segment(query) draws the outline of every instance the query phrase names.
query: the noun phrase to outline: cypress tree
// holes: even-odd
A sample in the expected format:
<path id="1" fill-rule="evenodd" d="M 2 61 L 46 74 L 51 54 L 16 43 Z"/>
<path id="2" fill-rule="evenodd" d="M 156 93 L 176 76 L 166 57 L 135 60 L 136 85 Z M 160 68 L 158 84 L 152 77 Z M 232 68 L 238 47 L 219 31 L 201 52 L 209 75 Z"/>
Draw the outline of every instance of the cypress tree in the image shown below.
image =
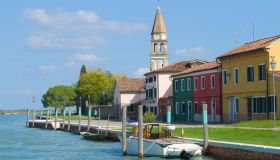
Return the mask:
<path id="1" fill-rule="evenodd" d="M 88 72 L 87 71 L 87 70 L 85 65 L 82 65 L 82 67 L 80 71 L 80 76 Z"/>

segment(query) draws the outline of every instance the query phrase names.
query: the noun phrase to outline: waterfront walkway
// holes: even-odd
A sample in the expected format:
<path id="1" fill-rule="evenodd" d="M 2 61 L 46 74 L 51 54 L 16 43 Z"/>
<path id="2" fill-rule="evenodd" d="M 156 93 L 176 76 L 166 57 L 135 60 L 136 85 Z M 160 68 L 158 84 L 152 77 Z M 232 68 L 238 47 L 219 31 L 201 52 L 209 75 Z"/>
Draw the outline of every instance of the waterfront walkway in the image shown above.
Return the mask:
<path id="1" fill-rule="evenodd" d="M 236 127 L 225 124 L 209 124 L 208 127 L 211 128 L 236 128 L 241 129 L 258 130 L 265 130 L 280 131 L 280 128 L 263 128 L 245 127 Z M 122 127 L 122 122 L 120 121 L 110 120 L 107 124 L 107 120 L 100 120 L 100 126 L 104 129 L 106 129 L 108 123 L 108 128 L 111 129 L 121 129 Z M 201 128 L 204 126 L 201 124 L 191 124 L 193 123 L 188 124 L 174 123 L 172 125 L 176 126 L 176 128 Z M 98 120 L 91 120 L 91 125 L 96 126 L 98 126 Z M 78 121 L 76 120 L 71 120 L 71 124 L 78 124 Z M 87 125 L 87 120 L 82 120 L 81 123 L 83 125 Z M 68 122 L 66 119 L 65 123 L 67 124 Z"/>

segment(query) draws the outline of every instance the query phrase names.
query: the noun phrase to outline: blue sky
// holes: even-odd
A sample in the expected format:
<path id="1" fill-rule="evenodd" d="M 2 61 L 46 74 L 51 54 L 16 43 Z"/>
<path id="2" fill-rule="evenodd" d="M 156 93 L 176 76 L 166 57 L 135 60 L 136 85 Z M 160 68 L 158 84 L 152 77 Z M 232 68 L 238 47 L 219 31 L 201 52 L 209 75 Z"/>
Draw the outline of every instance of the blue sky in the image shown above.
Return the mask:
<path id="1" fill-rule="evenodd" d="M 50 87 L 56 85 L 71 85 L 77 81 L 81 65 L 85 64 L 90 68 L 101 68 L 116 73 L 126 74 L 130 76 L 138 76 L 149 67 L 150 39 L 150 34 L 157 6 L 157 0 L 82 0 L 78 1 L 70 0 L 27 0 L 21 1 L 17 0 L 1 1 L 0 10 L 1 27 L 0 32 L 0 109 L 23 108 L 32 106 L 31 97 L 36 96 L 36 107 L 41 107 L 40 99 L 43 93 Z M 276 35 L 280 33 L 280 22 L 278 18 L 280 1 L 274 0 L 267 1 L 263 0 L 233 0 L 229 1 L 221 0 L 161 0 L 160 5 L 168 31 L 169 43 L 169 64 L 181 60 L 197 59 L 214 60 L 220 54 L 246 42 L 252 41 L 252 24 L 255 23 L 255 39 Z"/>

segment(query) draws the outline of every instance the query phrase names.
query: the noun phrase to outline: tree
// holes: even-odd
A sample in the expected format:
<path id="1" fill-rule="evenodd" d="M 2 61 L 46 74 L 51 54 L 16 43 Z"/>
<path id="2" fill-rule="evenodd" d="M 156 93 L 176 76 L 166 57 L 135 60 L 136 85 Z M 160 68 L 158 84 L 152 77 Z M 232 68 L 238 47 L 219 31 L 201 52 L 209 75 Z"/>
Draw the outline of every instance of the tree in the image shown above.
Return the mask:
<path id="1" fill-rule="evenodd" d="M 95 104 L 102 102 L 103 98 L 103 92 L 104 90 L 106 94 L 107 93 L 110 87 L 110 83 L 109 79 L 106 74 L 106 73 L 100 70 L 95 70 L 97 71 L 94 71 L 81 75 L 77 85 L 79 93 L 85 95 L 90 95 L 90 102 L 93 103 L 97 103 Z"/>
<path id="2" fill-rule="evenodd" d="M 82 67 L 80 71 L 80 76 L 88 72 L 87 71 L 87 70 L 85 65 L 82 65 Z"/>
<path id="3" fill-rule="evenodd" d="M 156 117 L 154 113 L 150 112 L 145 112 L 143 118 L 143 122 L 146 123 L 153 123 L 154 122 Z"/>
<path id="4" fill-rule="evenodd" d="M 88 100 L 88 95 L 92 96 L 91 97 L 91 103 L 102 104 L 108 104 L 112 103 L 113 99 L 113 92 L 116 78 L 122 78 L 127 76 L 125 75 L 115 75 L 108 71 L 103 71 L 102 69 L 99 69 L 95 70 L 91 70 L 81 75 L 79 80 L 77 84 L 77 91 L 82 99 L 82 106 L 84 106 L 86 101 Z M 105 95 L 102 95 L 104 91 Z"/>
<path id="5" fill-rule="evenodd" d="M 63 108 L 67 106 L 72 106 L 76 105 L 76 102 L 77 94 L 74 87 L 70 86 L 66 86 L 60 85 L 59 86 L 55 86 L 51 88 L 49 88 L 47 92 L 42 96 L 42 100 L 41 101 L 44 107 L 48 107 Z"/>

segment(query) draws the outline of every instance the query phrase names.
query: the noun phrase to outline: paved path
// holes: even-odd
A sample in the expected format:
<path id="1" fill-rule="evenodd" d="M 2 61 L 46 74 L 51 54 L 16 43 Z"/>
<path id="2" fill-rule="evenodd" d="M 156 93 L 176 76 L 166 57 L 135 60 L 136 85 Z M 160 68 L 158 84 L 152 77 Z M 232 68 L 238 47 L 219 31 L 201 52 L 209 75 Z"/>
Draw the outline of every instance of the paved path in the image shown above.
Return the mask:
<path id="1" fill-rule="evenodd" d="M 235 128 L 242 129 L 259 130 L 265 130 L 280 131 L 280 128 L 263 128 L 245 127 L 235 127 L 229 126 L 226 124 L 209 124 L 208 127 L 211 128 Z M 197 124 L 192 123 L 188 124 L 171 124 L 177 127 L 175 128 L 203 128 L 203 125 L 201 124 Z M 110 120 L 108 124 L 108 127 L 111 129 L 121 129 L 122 127 L 122 122 L 118 121 Z M 100 120 L 100 126 L 103 128 L 107 128 L 107 120 Z M 98 120 L 93 120 L 95 119 L 91 120 L 91 125 L 96 126 L 98 126 Z M 82 120 L 82 125 L 87 125 L 87 120 Z M 76 120 L 71 120 L 71 123 L 78 124 L 78 121 Z M 67 120 L 64 122 L 67 123 Z"/>

